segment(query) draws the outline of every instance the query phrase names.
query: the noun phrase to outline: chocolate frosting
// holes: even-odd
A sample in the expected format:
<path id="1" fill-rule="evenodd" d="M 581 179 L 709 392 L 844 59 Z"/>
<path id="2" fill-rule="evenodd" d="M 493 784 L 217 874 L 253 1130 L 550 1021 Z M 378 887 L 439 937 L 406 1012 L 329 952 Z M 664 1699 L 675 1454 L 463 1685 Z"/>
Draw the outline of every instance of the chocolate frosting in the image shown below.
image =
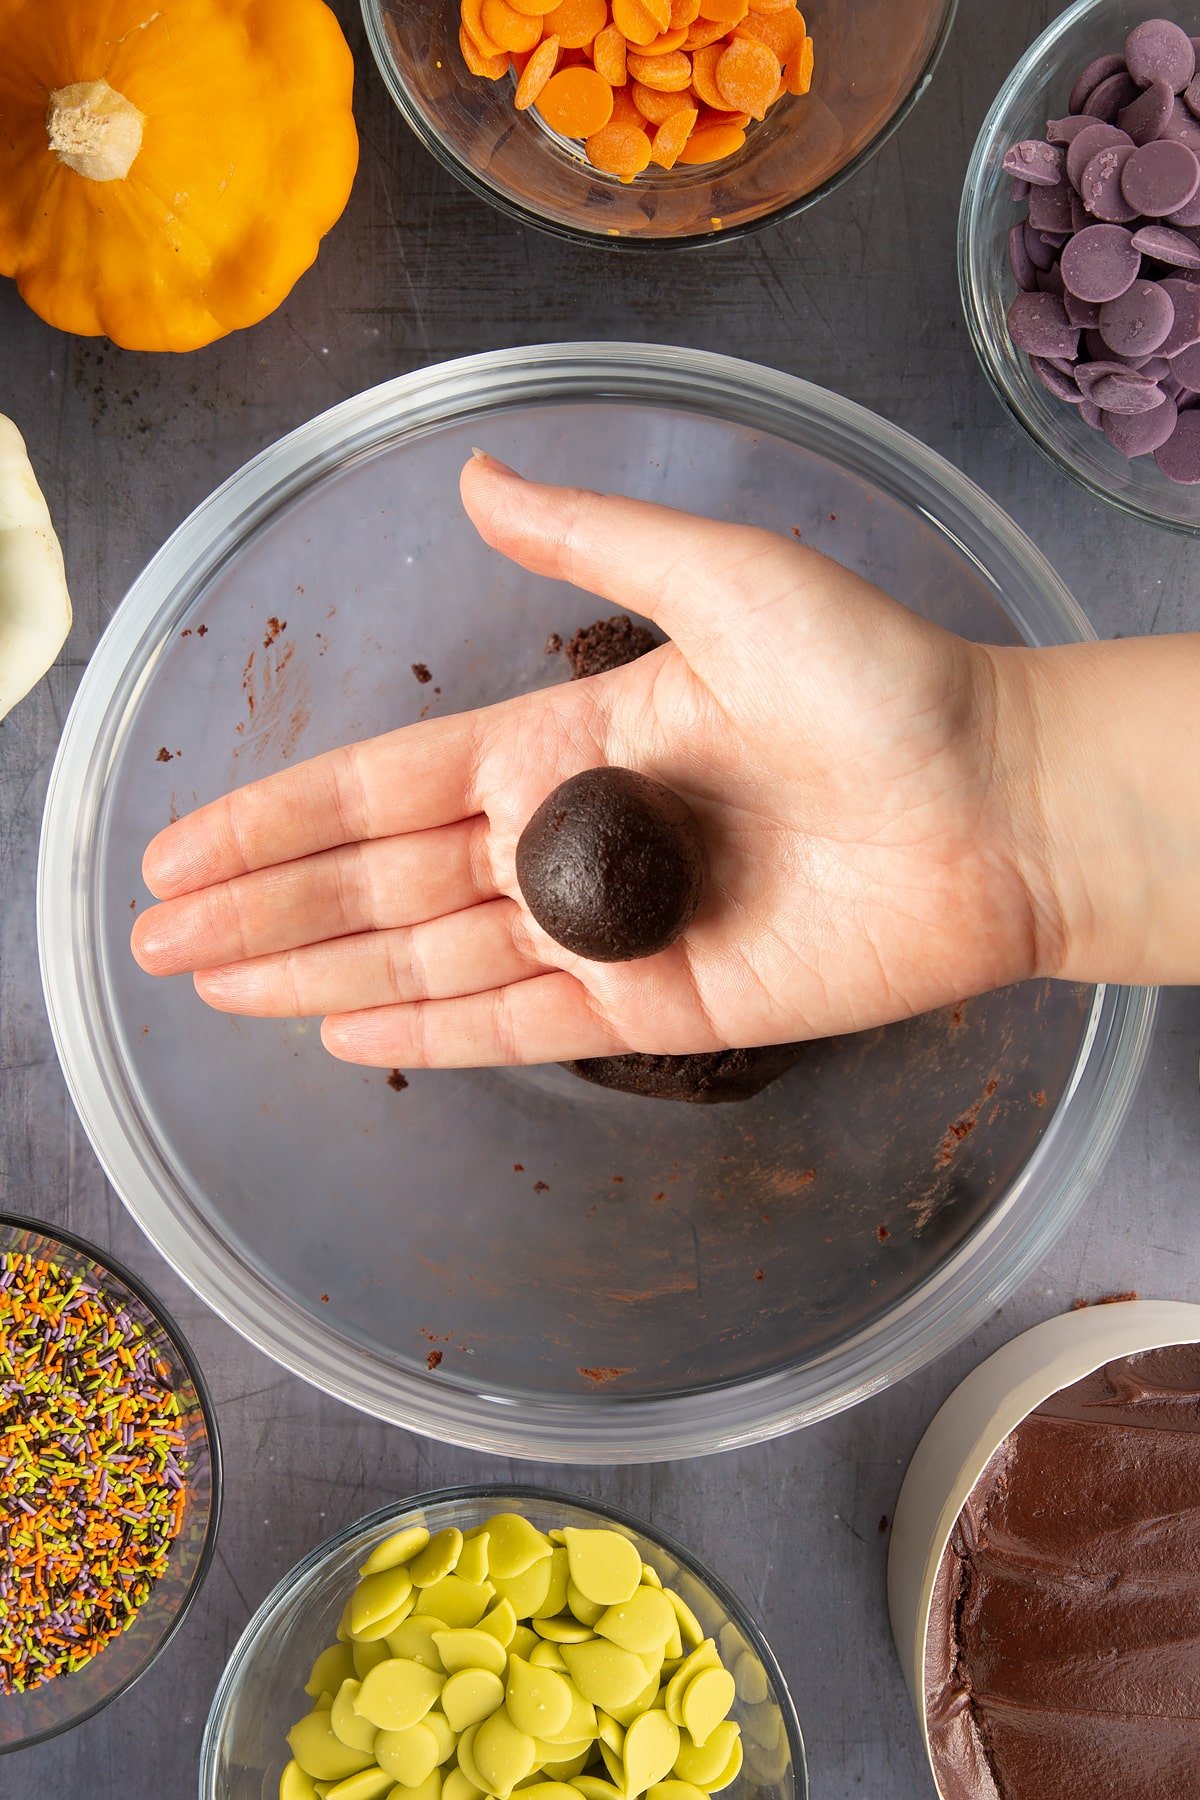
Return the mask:
<path id="1" fill-rule="evenodd" d="M 1052 1397 L 1021 1423 L 995 1454 L 961 1511 L 935 1583 L 925 1670 L 927 1717 L 935 1771 L 945 1800 L 1185 1800 L 1200 1795 L 1200 1346 L 1176 1346 L 1116 1361 Z"/>

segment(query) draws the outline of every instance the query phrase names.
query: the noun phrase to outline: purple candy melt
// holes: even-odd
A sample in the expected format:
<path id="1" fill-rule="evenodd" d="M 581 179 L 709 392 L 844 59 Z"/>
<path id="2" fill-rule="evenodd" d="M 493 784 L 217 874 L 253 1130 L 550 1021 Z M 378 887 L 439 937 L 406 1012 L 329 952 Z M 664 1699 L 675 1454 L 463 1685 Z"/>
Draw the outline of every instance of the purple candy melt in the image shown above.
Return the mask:
<path id="1" fill-rule="evenodd" d="M 1161 471 L 1173 481 L 1187 485 L 1200 484 L 1200 413 L 1190 410 L 1182 413 L 1171 436 L 1155 453 L 1156 460 Z"/>
<path id="2" fill-rule="evenodd" d="M 1060 234 L 1064 237 L 1070 234 L 1072 228 L 1070 203 L 1071 189 L 1065 181 L 1058 185 L 1034 187 L 1030 193 L 1028 209 L 1028 221 L 1035 229 L 1043 233 Z"/>
<path id="3" fill-rule="evenodd" d="M 1002 166 L 1005 172 L 1036 186 L 1054 187 L 1065 179 L 1065 150 L 1061 147 L 1037 140 L 1027 140 L 1013 146 L 1004 157 Z"/>
<path id="4" fill-rule="evenodd" d="M 1184 350 L 1200 342 L 1200 288 L 1181 280 L 1168 277 L 1162 283 L 1164 290 L 1170 294 L 1174 309 L 1174 321 L 1169 336 L 1159 348 L 1162 356 L 1169 359 L 1177 356 Z M 1069 318 L 1072 310 L 1068 304 L 1067 309 Z"/>
<path id="5" fill-rule="evenodd" d="M 1102 428 L 1113 447 L 1126 457 L 1133 458 L 1154 452 L 1167 442 L 1177 425 L 1178 411 L 1174 401 L 1165 395 L 1157 406 L 1141 414 L 1125 414 L 1105 413 Z"/>
<path id="6" fill-rule="evenodd" d="M 1196 67 L 1196 54 L 1190 38 L 1179 26 L 1165 19 L 1150 19 L 1136 26 L 1125 40 L 1124 61 L 1130 75 L 1139 86 L 1145 88 L 1153 81 L 1162 80 L 1176 93 L 1181 92 L 1192 81 Z"/>
<path id="7" fill-rule="evenodd" d="M 1018 293 L 1010 305 L 1007 322 L 1011 338 L 1016 347 L 1031 355 L 1062 358 L 1072 361 L 1078 352 L 1079 330 L 1069 323 L 1062 300 L 1054 293 Z"/>
<path id="8" fill-rule="evenodd" d="M 1100 83 L 1115 74 L 1125 72 L 1125 64 L 1122 55 L 1109 53 L 1094 60 L 1080 74 L 1071 90 L 1068 101 L 1069 112 L 1073 114 L 1081 113 L 1087 99 Z"/>
<path id="9" fill-rule="evenodd" d="M 1121 296 L 1101 306 L 1099 329 L 1101 337 L 1111 350 L 1120 356 L 1150 357 L 1167 338 L 1174 320 L 1174 309 L 1171 297 L 1159 284 L 1140 278 Z"/>
<path id="10" fill-rule="evenodd" d="M 1121 190 L 1127 202 L 1138 213 L 1154 218 L 1173 212 L 1190 201 L 1200 188 L 1200 161 L 1188 145 L 1169 139 L 1161 139 L 1139 147 L 1125 163 L 1121 173 Z"/>
<path id="11" fill-rule="evenodd" d="M 1200 269 L 1200 246 L 1190 237 L 1179 231 L 1163 225 L 1147 225 L 1134 232 L 1133 243 L 1141 254 L 1178 268 Z"/>
<path id="12" fill-rule="evenodd" d="M 1191 228 L 1200 225 L 1200 189 L 1196 196 L 1173 214 L 1164 215 L 1163 223 L 1180 228 Z"/>
<path id="13" fill-rule="evenodd" d="M 1105 375 L 1091 386 L 1088 398 L 1104 412 L 1129 415 L 1149 412 L 1161 405 L 1164 397 L 1157 383 L 1143 378 L 1133 371 L 1123 371 L 1119 374 Z"/>
<path id="14" fill-rule="evenodd" d="M 1082 404 L 1082 394 L 1073 379 L 1048 360 L 1034 356 L 1030 358 L 1030 365 L 1041 384 L 1057 399 L 1069 405 L 1078 406 Z"/>
<path id="15" fill-rule="evenodd" d="M 1097 329 L 1099 321 L 1099 308 L 1098 304 L 1081 300 L 1067 289 L 1064 293 L 1064 306 L 1071 323 L 1084 330 Z"/>
<path id="16" fill-rule="evenodd" d="M 1172 375 L 1187 389 L 1194 392 L 1200 391 L 1200 341 L 1185 348 L 1170 359 Z"/>
<path id="17" fill-rule="evenodd" d="M 1022 226 L 1027 252 L 1035 268 L 1045 270 L 1052 266 L 1055 259 L 1054 250 L 1044 242 L 1041 236 L 1027 222 Z"/>
<path id="18" fill-rule="evenodd" d="M 1009 231 L 1007 253 L 1018 291 L 1007 314 L 1012 343 L 1029 356 L 1032 374 L 1045 390 L 1130 459 L 1153 454 L 1167 478 L 1200 486 L 1200 42 L 1168 20 L 1148 19 L 1129 33 L 1124 54 L 1098 57 L 1081 72 L 1071 91 L 1068 116 L 1047 120 L 1046 136 L 1015 143 L 1004 159 L 1013 201 L 1025 214 Z"/>
<path id="19" fill-rule="evenodd" d="M 1091 361 L 1078 364 L 1074 372 L 1077 383 L 1084 395 L 1089 397 L 1094 384 L 1108 375 L 1120 375 L 1130 372 L 1127 365 L 1117 359 L 1107 360 L 1098 356 Z M 1103 350 L 1102 344 L 1098 347 Z"/>
<path id="20" fill-rule="evenodd" d="M 1078 189 L 1084 170 L 1092 157 L 1104 148 L 1132 146 L 1132 141 L 1127 134 L 1114 125 L 1101 122 L 1092 122 L 1085 130 L 1076 135 L 1066 150 L 1065 165 L 1068 179 Z"/>
<path id="21" fill-rule="evenodd" d="M 1081 300 L 1102 303 L 1115 299 L 1129 288 L 1137 278 L 1141 261 L 1140 255 L 1133 245 L 1131 232 L 1116 224 L 1097 224 L 1077 233 L 1063 251 L 1062 270 L 1067 288 Z"/>
<path id="22" fill-rule="evenodd" d="M 1116 124 L 1128 134 L 1136 145 L 1143 145 L 1159 137 L 1172 115 L 1175 99 L 1173 89 L 1164 81 L 1154 81 L 1128 106 L 1119 113 Z"/>
<path id="23" fill-rule="evenodd" d="M 1176 99 L 1171 118 L 1161 133 L 1162 139 L 1182 142 L 1194 151 L 1200 153 L 1200 123 L 1180 99 Z"/>
<path id="24" fill-rule="evenodd" d="M 1091 128 L 1094 122 L 1089 116 L 1080 114 L 1049 121 L 1047 127 L 1047 140 L 1052 144 L 1069 145 L 1080 131 Z"/>
<path id="25" fill-rule="evenodd" d="M 1139 89 L 1127 72 L 1121 70 L 1100 83 L 1089 96 L 1082 110 L 1090 116 L 1110 123 L 1114 121 L 1119 113 L 1137 98 Z"/>
<path id="26" fill-rule="evenodd" d="M 1090 361 L 1088 366 L 1094 368 L 1102 364 L 1107 367 L 1110 363 L 1120 368 L 1139 369 L 1149 360 L 1149 356 L 1128 356 L 1119 354 L 1111 349 L 1101 335 L 1098 328 L 1085 332 L 1085 348 Z"/>
<path id="27" fill-rule="evenodd" d="M 1079 184 L 1079 196 L 1083 206 L 1093 219 L 1114 223 L 1130 223 L 1140 217 L 1122 193 L 1121 178 L 1125 163 L 1136 153 L 1133 145 L 1105 147 L 1090 159 L 1082 173 Z"/>
<path id="28" fill-rule="evenodd" d="M 1037 271 L 1026 247 L 1024 225 L 1019 223 L 1011 228 L 1008 239 L 1009 263 L 1019 289 L 1028 292 L 1036 288 Z"/>

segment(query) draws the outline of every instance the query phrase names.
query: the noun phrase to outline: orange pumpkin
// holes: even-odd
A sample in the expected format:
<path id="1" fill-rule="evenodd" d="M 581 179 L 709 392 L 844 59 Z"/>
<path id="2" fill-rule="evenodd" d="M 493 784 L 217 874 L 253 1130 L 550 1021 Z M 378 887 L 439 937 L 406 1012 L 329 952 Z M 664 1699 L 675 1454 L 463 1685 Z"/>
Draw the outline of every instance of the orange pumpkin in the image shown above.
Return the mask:
<path id="1" fill-rule="evenodd" d="M 25 301 L 53 326 L 83 336 L 105 335 L 129 349 L 187 351 L 260 320 L 277 307 L 315 258 L 321 239 L 345 209 L 357 165 L 358 143 L 351 107 L 354 64 L 340 27 L 323 0 L 0 0 L 0 273 L 13 276 Z"/>

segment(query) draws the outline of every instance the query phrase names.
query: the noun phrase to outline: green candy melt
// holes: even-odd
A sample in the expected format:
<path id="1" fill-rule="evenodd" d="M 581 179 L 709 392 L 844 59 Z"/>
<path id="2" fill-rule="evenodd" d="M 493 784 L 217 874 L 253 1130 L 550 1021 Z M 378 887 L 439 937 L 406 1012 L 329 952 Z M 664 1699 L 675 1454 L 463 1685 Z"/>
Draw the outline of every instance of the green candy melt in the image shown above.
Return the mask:
<path id="1" fill-rule="evenodd" d="M 382 1538 L 362 1565 L 342 1614 L 337 1640 L 315 1658 L 304 1690 L 314 1705 L 287 1734 L 291 1757 L 279 1781 L 279 1800 L 705 1800 L 737 1784 L 744 1767 L 751 1782 L 788 1760 L 788 1736 L 761 1665 L 740 1633 L 709 1639 L 691 1606 L 667 1584 L 680 1573 L 672 1561 L 661 1575 L 620 1529 L 564 1527 L 546 1532 L 513 1510 L 466 1531 L 452 1526 L 432 1533 L 418 1517 Z"/>

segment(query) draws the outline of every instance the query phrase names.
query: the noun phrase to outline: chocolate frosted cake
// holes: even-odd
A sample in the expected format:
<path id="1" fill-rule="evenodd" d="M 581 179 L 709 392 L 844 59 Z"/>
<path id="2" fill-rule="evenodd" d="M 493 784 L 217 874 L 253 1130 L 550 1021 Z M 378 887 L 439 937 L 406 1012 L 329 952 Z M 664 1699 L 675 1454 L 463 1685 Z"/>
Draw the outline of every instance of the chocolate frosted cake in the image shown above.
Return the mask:
<path id="1" fill-rule="evenodd" d="M 925 1672 L 928 1731 L 935 1770 L 945 1800 L 1191 1800 L 1200 1794 L 1200 1346 L 1178 1346 L 1118 1360 L 1050 1398 L 1009 1434 L 964 1505 L 941 1565 L 933 1599 Z"/>

